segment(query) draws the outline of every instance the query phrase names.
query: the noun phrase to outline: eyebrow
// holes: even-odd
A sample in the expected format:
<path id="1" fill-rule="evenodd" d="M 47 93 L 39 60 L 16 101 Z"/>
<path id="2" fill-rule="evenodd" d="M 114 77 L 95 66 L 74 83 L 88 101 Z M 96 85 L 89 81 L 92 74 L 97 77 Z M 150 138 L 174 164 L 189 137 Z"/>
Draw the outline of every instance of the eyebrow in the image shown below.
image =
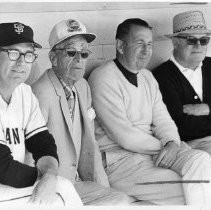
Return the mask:
<path id="1" fill-rule="evenodd" d="M 140 42 L 149 43 L 153 43 L 153 41 L 154 40 L 146 41 L 142 39 L 137 39 L 139 40 L 135 40 L 135 42 Z"/>
<path id="2" fill-rule="evenodd" d="M 24 52 L 19 50 L 21 49 L 19 49 L 11 48 L 7 48 L 7 50 L 15 50 L 20 52 Z M 25 53 L 30 52 L 35 52 L 35 49 L 31 50 L 30 51 L 29 49 L 25 51 Z"/>

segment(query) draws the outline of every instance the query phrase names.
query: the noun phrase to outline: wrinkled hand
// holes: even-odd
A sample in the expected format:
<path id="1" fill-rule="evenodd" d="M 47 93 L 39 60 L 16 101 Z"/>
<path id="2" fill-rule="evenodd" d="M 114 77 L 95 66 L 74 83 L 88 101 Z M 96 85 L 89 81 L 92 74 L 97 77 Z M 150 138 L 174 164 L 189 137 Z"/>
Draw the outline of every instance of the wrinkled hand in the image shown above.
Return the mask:
<path id="1" fill-rule="evenodd" d="M 175 162 L 176 158 L 179 148 L 179 147 L 175 142 L 171 141 L 172 142 L 168 142 L 165 146 L 160 152 L 156 160 L 155 165 L 161 167 L 167 168 L 171 167 L 174 162 Z"/>
<path id="2" fill-rule="evenodd" d="M 34 189 L 30 199 L 29 202 L 31 202 L 35 204 L 52 204 L 56 199 L 57 201 L 58 196 L 56 194 L 56 189 L 57 179 L 56 175 L 52 174 L 45 173 L 43 176 L 37 184 Z"/>
<path id="3" fill-rule="evenodd" d="M 189 115 L 199 116 L 204 115 L 209 115 L 210 109 L 209 111 L 209 106 L 206 104 L 185 104 L 187 105 L 183 105 L 183 112 Z"/>

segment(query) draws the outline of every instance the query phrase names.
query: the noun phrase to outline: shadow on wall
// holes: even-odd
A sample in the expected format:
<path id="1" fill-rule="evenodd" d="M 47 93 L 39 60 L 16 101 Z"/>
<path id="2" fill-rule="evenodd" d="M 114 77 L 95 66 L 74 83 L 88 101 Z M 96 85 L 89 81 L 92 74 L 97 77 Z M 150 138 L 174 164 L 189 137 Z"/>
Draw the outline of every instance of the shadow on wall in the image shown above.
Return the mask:
<path id="1" fill-rule="evenodd" d="M 34 61 L 36 62 L 32 65 L 32 69 L 28 79 L 27 79 L 26 83 L 30 85 L 34 83 L 41 75 L 40 70 L 40 68 L 37 61 Z"/>

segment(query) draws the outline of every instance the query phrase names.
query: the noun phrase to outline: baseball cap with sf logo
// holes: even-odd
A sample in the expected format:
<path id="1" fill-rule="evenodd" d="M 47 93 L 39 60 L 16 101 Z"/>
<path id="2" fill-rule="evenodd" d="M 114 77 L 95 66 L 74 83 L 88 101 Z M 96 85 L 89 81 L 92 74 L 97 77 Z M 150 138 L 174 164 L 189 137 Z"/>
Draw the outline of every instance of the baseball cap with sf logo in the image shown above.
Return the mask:
<path id="1" fill-rule="evenodd" d="M 86 28 L 80 21 L 71 19 L 67 19 L 69 20 L 65 20 L 61 21 L 54 26 L 51 32 L 49 37 L 49 41 L 50 49 L 51 49 L 56 45 L 69 38 L 76 35 L 80 35 L 84 36 L 88 43 L 92 42 L 96 37 L 96 35 L 92 33 L 88 33 L 86 30 Z"/>
<path id="2" fill-rule="evenodd" d="M 9 23 L 1 23 L 0 26 L 0 45 L 1 47 L 8 46 L 15 44 L 22 43 L 31 43 L 37 48 L 42 48 L 42 46 L 35 42 L 34 43 L 33 36 L 34 34 L 32 29 L 28 26 L 24 24 L 17 22 L 13 22 Z"/>

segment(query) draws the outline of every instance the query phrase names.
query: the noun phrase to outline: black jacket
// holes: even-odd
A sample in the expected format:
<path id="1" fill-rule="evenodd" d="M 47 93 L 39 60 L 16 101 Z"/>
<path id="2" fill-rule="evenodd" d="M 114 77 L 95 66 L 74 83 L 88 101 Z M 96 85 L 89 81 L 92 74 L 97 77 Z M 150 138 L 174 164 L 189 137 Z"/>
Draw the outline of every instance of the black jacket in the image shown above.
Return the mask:
<path id="1" fill-rule="evenodd" d="M 202 66 L 203 98 L 203 103 L 200 99 L 189 82 L 172 61 L 168 60 L 168 61 L 162 64 L 153 70 L 153 74 L 157 80 L 165 103 L 171 116 L 177 125 L 181 139 L 184 141 L 187 141 L 211 135 L 211 113 L 207 116 L 198 116 L 188 115 L 183 112 L 183 105 L 188 104 L 192 104 L 207 103 L 211 111 L 211 58 L 206 57 L 203 62 Z"/>

